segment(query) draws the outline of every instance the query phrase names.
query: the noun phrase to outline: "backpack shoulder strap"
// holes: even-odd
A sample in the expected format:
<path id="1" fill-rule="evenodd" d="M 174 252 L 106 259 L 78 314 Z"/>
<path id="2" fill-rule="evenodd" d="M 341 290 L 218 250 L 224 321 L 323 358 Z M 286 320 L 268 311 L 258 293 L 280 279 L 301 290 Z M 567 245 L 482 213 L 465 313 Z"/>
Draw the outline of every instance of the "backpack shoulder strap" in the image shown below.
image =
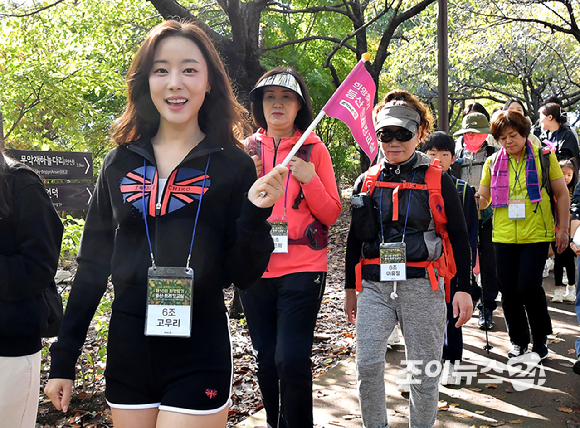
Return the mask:
<path id="1" fill-rule="evenodd" d="M 552 196 L 552 192 L 551 185 L 549 177 L 550 167 L 550 149 L 547 147 L 539 147 L 540 152 L 539 154 L 542 177 L 541 183 L 541 187 L 544 187 L 550 196 Z"/>
<path id="2" fill-rule="evenodd" d="M 465 203 L 466 191 L 466 182 L 462 180 L 458 179 L 457 178 L 455 185 L 459 195 L 460 195 L 463 205 Z"/>
<path id="3" fill-rule="evenodd" d="M 254 134 L 247 138 L 247 143 L 245 147 L 245 151 L 251 156 L 256 155 L 260 157 L 261 157 L 261 141 L 260 141 L 256 138 L 255 134 Z"/>
<path id="4" fill-rule="evenodd" d="M 298 150 L 296 154 L 296 156 L 300 158 L 306 162 L 309 162 L 313 145 L 314 144 L 309 144 L 305 146 L 303 144 Z"/>
<path id="5" fill-rule="evenodd" d="M 438 234 L 448 221 L 445 213 L 444 202 L 441 192 L 441 179 L 443 171 L 437 160 L 436 160 L 429 165 L 425 174 L 425 183 L 429 192 L 429 204 Z"/>
<path id="6" fill-rule="evenodd" d="M 313 145 L 314 144 L 309 144 L 305 146 L 303 145 L 297 150 L 296 156 L 305 161 L 305 162 L 309 162 Z M 304 193 L 301 187 L 299 192 L 293 203 L 292 209 L 298 209 L 300 204 L 304 198 Z"/>
<path id="7" fill-rule="evenodd" d="M 366 193 L 371 194 L 375 187 L 378 178 L 381 172 L 381 164 L 377 164 L 370 167 L 365 174 L 363 185 L 361 189 L 361 193 Z"/>

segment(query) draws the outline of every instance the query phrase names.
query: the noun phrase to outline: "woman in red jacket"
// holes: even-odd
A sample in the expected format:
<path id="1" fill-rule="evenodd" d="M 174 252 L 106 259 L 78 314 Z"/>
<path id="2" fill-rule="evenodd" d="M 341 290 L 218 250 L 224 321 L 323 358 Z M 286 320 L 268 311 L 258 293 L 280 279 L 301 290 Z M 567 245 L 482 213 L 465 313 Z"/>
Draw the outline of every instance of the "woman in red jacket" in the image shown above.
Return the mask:
<path id="1" fill-rule="evenodd" d="M 341 206 L 330 156 L 322 141 L 313 133 L 308 136 L 301 149 L 288 165 L 291 172 L 285 181 L 285 193 L 275 205 L 270 219 L 275 245 L 267 270 L 257 285 L 240 293 L 258 364 L 258 378 L 269 427 L 313 427 L 311 353 L 314 328 L 326 282 L 327 262 L 326 240 L 328 227 L 335 222 L 341 211 Z M 253 156 L 259 177 L 283 161 L 312 120 L 312 109 L 307 87 L 299 74 L 291 68 L 279 67 L 264 74 L 250 94 L 254 122 L 260 129 L 245 141 L 246 149 Z"/>

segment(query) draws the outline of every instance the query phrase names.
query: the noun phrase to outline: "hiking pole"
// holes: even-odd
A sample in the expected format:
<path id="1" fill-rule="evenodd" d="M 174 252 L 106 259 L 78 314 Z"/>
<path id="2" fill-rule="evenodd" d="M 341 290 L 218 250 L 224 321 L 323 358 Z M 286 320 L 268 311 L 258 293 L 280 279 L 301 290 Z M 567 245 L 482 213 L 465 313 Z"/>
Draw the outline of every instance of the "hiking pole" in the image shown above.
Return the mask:
<path id="1" fill-rule="evenodd" d="M 494 347 L 489 344 L 488 329 L 486 317 L 487 313 L 485 306 L 484 291 L 481 267 L 481 257 L 479 257 L 479 252 L 478 250 L 477 256 L 479 259 L 479 268 L 480 282 L 478 286 L 481 290 L 481 300 L 482 308 L 484 315 L 486 345 L 484 345 L 483 350 L 487 351 L 489 357 L 489 351 Z M 479 221 L 481 221 L 481 212 L 479 209 L 479 199 L 476 199 L 476 205 L 477 203 Z M 478 236 L 479 234 L 479 227 L 478 229 Z M 478 238 L 479 240 L 479 235 Z M 477 282 L 477 278 L 476 279 Z"/>
<path id="2" fill-rule="evenodd" d="M 493 347 L 493 346 L 489 344 L 488 331 L 487 320 L 485 319 L 487 314 L 485 306 L 484 293 L 483 282 L 481 279 L 480 283 L 481 293 L 481 300 L 483 312 L 484 313 L 485 329 L 486 345 L 484 345 L 483 350 L 487 351 L 488 356 L 489 355 L 489 351 L 494 348 Z M 481 272 L 480 270 L 480 274 L 481 276 Z"/>

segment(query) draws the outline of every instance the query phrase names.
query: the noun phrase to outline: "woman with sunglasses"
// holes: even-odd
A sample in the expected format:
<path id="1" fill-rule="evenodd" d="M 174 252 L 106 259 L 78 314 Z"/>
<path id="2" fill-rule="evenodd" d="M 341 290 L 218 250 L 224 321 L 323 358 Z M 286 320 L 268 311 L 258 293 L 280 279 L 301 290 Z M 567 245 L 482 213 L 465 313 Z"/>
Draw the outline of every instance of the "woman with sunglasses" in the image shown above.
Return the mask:
<path id="1" fill-rule="evenodd" d="M 432 117 L 427 107 L 407 91 L 396 90 L 389 93 L 375 108 L 375 126 L 384 156 L 380 163 L 380 173 L 371 195 L 361 194 L 367 173 L 362 175 L 355 181 L 351 225 L 347 242 L 345 311 L 349 321 L 357 327 L 357 379 L 363 426 L 368 428 L 387 427 L 384 376 L 388 336 L 399 320 L 406 345 L 407 361 L 413 360 L 417 369 L 410 372 L 410 427 L 433 427 L 437 416 L 438 382 L 446 319 L 445 296 L 442 279 L 429 275 L 430 268 L 410 266 L 419 264 L 426 265 L 441 258 L 443 241 L 435 232 L 429 202 L 429 190 L 425 189 L 427 170 L 432 167 L 428 156 L 414 149 L 426 138 L 431 128 Z M 473 308 L 470 293 L 470 252 L 467 230 L 457 190 L 448 174 L 440 174 L 440 186 L 445 215 L 452 220 L 446 224 L 457 269 L 457 285 L 453 305 L 454 317 L 459 317 L 456 327 L 466 323 L 471 317 Z M 388 269 L 393 260 L 397 261 L 400 271 Z M 354 286 L 360 277 L 362 282 L 358 294 Z M 404 181 L 415 184 L 405 187 L 397 185 Z M 356 271 L 362 265 L 359 278 Z M 392 185 L 383 188 L 380 184 Z"/>
<path id="2" fill-rule="evenodd" d="M 284 181 L 284 194 L 275 205 L 269 221 L 272 225 L 275 247 L 266 271 L 255 287 L 241 291 L 240 295 L 258 364 L 257 376 L 269 428 L 305 428 L 313 426 L 312 377 L 311 354 L 314 330 L 326 283 L 327 263 L 327 228 L 334 223 L 340 214 L 341 205 L 330 155 L 324 143 L 312 132 L 299 151 L 289 162 L 290 173 Z M 244 141 L 247 151 L 253 156 L 259 177 L 267 173 L 283 161 L 312 121 L 312 109 L 307 86 L 301 76 L 291 67 L 278 67 L 264 73 L 250 94 L 254 122 L 258 127 L 257 132 Z"/>

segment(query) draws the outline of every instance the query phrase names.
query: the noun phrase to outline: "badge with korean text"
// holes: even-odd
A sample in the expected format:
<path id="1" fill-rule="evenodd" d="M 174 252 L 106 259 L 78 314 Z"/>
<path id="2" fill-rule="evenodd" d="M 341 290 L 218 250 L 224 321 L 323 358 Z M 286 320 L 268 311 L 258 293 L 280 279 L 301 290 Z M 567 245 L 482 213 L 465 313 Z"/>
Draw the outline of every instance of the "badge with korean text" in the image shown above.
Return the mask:
<path id="1" fill-rule="evenodd" d="M 526 217 L 526 210 L 525 197 L 520 195 L 514 196 L 509 198 L 508 205 L 508 216 L 509 220 L 524 220 Z"/>
<path id="2" fill-rule="evenodd" d="M 380 246 L 380 281 L 406 281 L 406 245 L 403 241 L 399 243 L 382 243 Z"/>
<path id="3" fill-rule="evenodd" d="M 148 271 L 147 300 L 145 331 L 145 336 L 157 336 L 190 337 L 191 332 L 193 285 L 194 273 L 192 268 L 178 267 L 150 267 Z"/>
<path id="4" fill-rule="evenodd" d="M 267 220 L 271 226 L 271 234 L 274 244 L 274 249 L 273 253 L 288 253 L 288 216 L 272 216 Z"/>

